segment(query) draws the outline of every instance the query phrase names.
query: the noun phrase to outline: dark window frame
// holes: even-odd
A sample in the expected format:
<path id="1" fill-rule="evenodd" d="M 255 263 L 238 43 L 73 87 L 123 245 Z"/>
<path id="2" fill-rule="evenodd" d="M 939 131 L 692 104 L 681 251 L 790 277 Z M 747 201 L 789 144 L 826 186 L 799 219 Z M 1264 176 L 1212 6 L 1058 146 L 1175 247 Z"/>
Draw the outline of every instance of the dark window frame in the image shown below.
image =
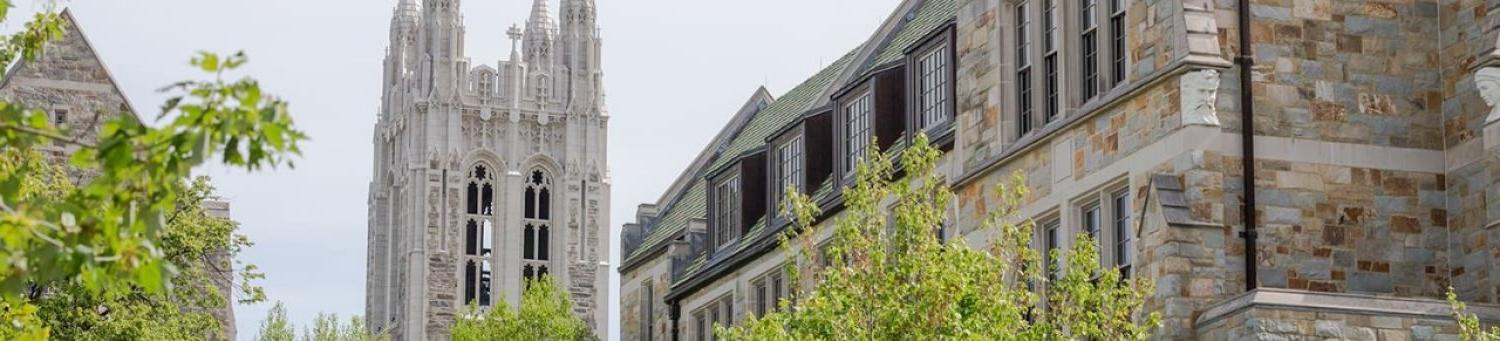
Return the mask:
<path id="1" fill-rule="evenodd" d="M 712 179 L 709 194 L 710 253 L 715 253 L 732 245 L 741 237 L 740 233 L 743 229 L 743 201 L 744 189 L 739 167 L 733 167 Z M 732 193 L 725 193 L 725 189 L 732 189 Z"/>
<path id="2" fill-rule="evenodd" d="M 772 227 L 791 222 L 792 218 L 783 214 L 780 206 L 784 198 L 788 180 L 792 181 L 800 194 L 810 194 L 808 159 L 809 148 L 807 144 L 808 138 L 805 134 L 805 127 L 800 124 L 784 133 L 770 143 L 770 147 L 767 151 L 767 159 L 769 164 L 767 185 L 769 189 L 767 211 L 768 221 Z M 790 179 L 786 176 L 788 162 L 795 162 L 798 173 L 791 175 Z M 795 151 L 795 155 L 783 155 L 790 151 Z"/>
<path id="3" fill-rule="evenodd" d="M 927 133 L 931 141 L 945 150 L 950 149 L 957 117 L 957 76 L 956 49 L 953 43 L 956 39 L 956 23 L 948 22 L 938 28 L 908 51 L 906 57 L 907 83 L 908 95 L 907 136 L 916 136 L 916 133 Z M 935 95 L 941 98 L 932 108 L 938 109 L 939 120 L 929 120 L 924 107 L 928 107 L 924 87 L 932 76 L 939 77 Z M 925 69 L 924 60 L 931 56 L 940 57 L 939 69 L 932 73 Z"/>
<path id="4" fill-rule="evenodd" d="M 837 177 L 844 179 L 846 183 L 853 180 L 857 162 L 861 162 L 872 146 L 878 147 L 879 142 L 872 139 L 875 134 L 875 92 L 871 84 L 866 84 L 855 90 L 844 100 L 839 102 L 835 110 L 836 141 L 838 145 L 838 158 Z M 861 113 L 863 116 L 856 119 L 850 117 L 856 107 L 862 107 Z M 862 131 L 857 135 L 851 136 L 850 128 L 855 125 L 860 125 Z M 862 145 L 856 150 L 852 150 L 855 144 Z"/>

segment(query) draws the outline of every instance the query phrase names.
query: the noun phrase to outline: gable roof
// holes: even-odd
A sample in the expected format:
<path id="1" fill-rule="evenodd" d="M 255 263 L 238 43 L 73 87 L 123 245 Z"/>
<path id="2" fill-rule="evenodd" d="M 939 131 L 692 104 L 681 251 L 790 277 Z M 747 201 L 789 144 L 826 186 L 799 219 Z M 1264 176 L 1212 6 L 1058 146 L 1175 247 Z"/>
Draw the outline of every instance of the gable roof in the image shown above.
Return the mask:
<path id="1" fill-rule="evenodd" d="M 870 39 L 777 99 L 769 106 L 753 115 L 705 168 L 694 170 L 691 187 L 670 207 L 663 207 L 659 220 L 635 251 L 625 256 L 623 270 L 643 260 L 635 259 L 647 256 L 648 251 L 681 234 L 692 219 L 706 217 L 707 211 L 705 175 L 715 173 L 735 163 L 745 154 L 764 147 L 768 137 L 799 118 L 810 109 L 827 105 L 833 93 L 848 83 L 856 81 L 872 68 L 900 60 L 909 48 L 954 18 L 957 12 L 956 0 L 905 0 Z M 674 182 L 674 189 L 680 185 Z"/>
<path id="2" fill-rule="evenodd" d="M 757 88 L 731 119 L 700 153 L 695 158 L 688 168 L 683 171 L 663 195 L 658 200 L 658 205 L 664 206 L 670 203 L 671 199 L 678 197 L 693 180 L 699 171 L 721 152 L 724 147 L 737 136 L 751 117 L 774 102 L 776 98 L 762 85 Z"/>
<path id="3" fill-rule="evenodd" d="M 43 69 L 49 69 L 48 65 L 62 61 L 53 53 L 45 53 L 50 49 L 74 43 L 79 44 L 85 48 L 85 63 L 94 63 L 103 74 L 97 75 L 75 74 L 74 77 L 81 76 L 92 79 L 72 79 L 76 81 L 104 83 L 124 102 L 130 115 L 140 121 L 140 116 L 136 108 L 121 88 L 110 70 L 73 15 L 70 8 L 66 8 L 58 15 L 63 33 L 60 39 L 49 41 L 43 48 L 44 53 L 37 56 L 35 60 L 20 59 L 0 79 L 0 89 L 10 88 L 16 77 L 31 78 L 27 76 L 40 74 Z"/>
<path id="4" fill-rule="evenodd" d="M 692 186 L 670 207 L 665 207 L 659 220 L 638 248 L 624 259 L 624 264 L 629 265 L 634 258 L 643 254 L 657 245 L 684 231 L 691 219 L 705 217 L 707 212 L 706 193 L 703 175 L 728 163 L 742 153 L 760 145 L 768 134 L 796 117 L 830 85 L 834 75 L 848 65 L 851 55 L 846 55 L 814 76 L 795 87 L 763 109 L 756 111 L 734 137 L 713 160 L 712 165 L 696 172 L 690 179 Z"/>

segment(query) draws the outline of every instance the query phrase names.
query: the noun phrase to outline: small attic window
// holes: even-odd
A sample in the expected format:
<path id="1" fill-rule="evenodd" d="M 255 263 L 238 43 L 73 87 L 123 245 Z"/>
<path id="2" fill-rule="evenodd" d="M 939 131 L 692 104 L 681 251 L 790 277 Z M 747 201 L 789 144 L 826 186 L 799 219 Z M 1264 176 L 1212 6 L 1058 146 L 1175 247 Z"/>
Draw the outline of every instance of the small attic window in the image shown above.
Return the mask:
<path id="1" fill-rule="evenodd" d="M 60 127 L 66 124 L 69 112 L 67 109 L 55 109 L 53 116 L 53 122 L 55 126 Z"/>

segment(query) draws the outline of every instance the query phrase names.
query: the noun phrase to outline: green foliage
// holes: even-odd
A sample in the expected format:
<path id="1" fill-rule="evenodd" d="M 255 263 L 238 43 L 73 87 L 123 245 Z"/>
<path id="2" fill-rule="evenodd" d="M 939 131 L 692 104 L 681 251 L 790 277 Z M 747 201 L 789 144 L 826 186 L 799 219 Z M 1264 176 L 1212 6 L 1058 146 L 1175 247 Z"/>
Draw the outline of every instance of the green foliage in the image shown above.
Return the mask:
<path id="1" fill-rule="evenodd" d="M 1450 287 L 1447 295 L 1447 299 L 1453 307 L 1453 316 L 1461 329 L 1461 338 L 1465 341 L 1500 341 L 1500 326 L 1493 326 L 1487 330 L 1482 326 L 1479 319 L 1476 315 L 1468 314 L 1466 304 L 1458 300 L 1457 294 Z"/>
<path id="2" fill-rule="evenodd" d="M 374 341 L 389 340 L 388 336 L 373 334 L 367 330 L 364 320 L 359 315 L 346 320 L 347 324 L 342 324 L 337 314 L 320 313 L 315 319 L 311 328 L 303 328 L 301 341 Z M 259 329 L 252 339 L 259 341 L 294 341 L 298 339 L 295 325 L 288 319 L 285 305 L 281 302 L 276 302 L 274 306 L 267 312 L 267 316 L 261 320 Z"/>
<path id="3" fill-rule="evenodd" d="M 167 231 L 183 194 L 192 191 L 187 180 L 194 167 L 216 159 L 232 167 L 253 170 L 291 164 L 290 158 L 299 154 L 298 143 L 307 137 L 294 128 L 285 102 L 262 93 L 257 82 L 247 78 L 226 82 L 225 77 L 248 61 L 242 53 L 225 57 L 203 52 L 192 60 L 193 65 L 214 76 L 211 80 L 181 82 L 161 89 L 172 97 L 163 107 L 154 128 L 128 112 L 90 129 L 98 129 L 97 141 L 76 140 L 64 127 L 51 126 L 46 113 L 0 101 L 0 150 L 8 152 L 0 169 L 0 311 L 4 312 L 0 327 L 0 339 L 46 339 L 54 331 L 38 323 L 37 313 L 47 315 L 51 322 L 87 320 L 86 304 L 100 303 L 111 309 L 96 309 L 95 315 L 110 314 L 109 323 L 119 322 L 118 315 L 157 319 L 172 308 L 162 297 L 174 297 L 175 276 L 191 278 L 193 269 L 179 266 L 178 260 L 211 245 Z M 48 40 L 61 36 L 62 24 L 56 13 L 48 9 L 29 21 L 23 31 L 0 39 L 0 67 L 19 58 L 35 58 Z M 28 151 L 43 145 L 64 145 L 75 151 L 68 162 L 80 175 L 70 182 L 46 161 Z M 263 299 L 263 292 L 244 285 L 249 300 Z M 9 0 L 0 0 L 0 16 L 12 6 Z M 149 335 L 126 332 L 134 327 L 118 326 L 123 335 Z M 252 281 L 260 276 L 252 271 L 243 278 Z M 191 285 L 189 291 L 207 287 Z"/>
<path id="4" fill-rule="evenodd" d="M 294 325 L 289 321 L 284 304 L 280 302 L 276 302 L 274 306 L 268 311 L 267 316 L 260 323 L 259 329 L 254 339 L 260 341 L 295 341 L 296 337 L 296 333 Z"/>
<path id="5" fill-rule="evenodd" d="M 819 213 L 811 198 L 789 190 L 785 210 L 796 218 L 798 227 L 781 236 L 783 248 L 796 259 L 787 265 L 793 283 L 812 291 L 793 290 L 792 298 L 781 301 L 779 310 L 730 328 L 719 327 L 716 333 L 730 340 L 866 340 L 915 339 L 1056 340 L 1061 339 L 1144 340 L 1160 324 L 1158 314 L 1144 312 L 1144 300 L 1153 287 L 1145 280 L 1122 280 L 1117 271 L 1101 271 L 1094 242 L 1084 234 L 1069 252 L 1054 255 L 1065 259 L 1062 279 L 1048 283 L 1040 254 L 1030 248 L 1034 223 L 1017 219 L 1017 211 L 1027 191 L 1019 173 L 1010 183 L 997 186 L 995 192 L 1000 201 L 982 228 L 992 238 L 989 250 L 971 249 L 965 242 L 943 243 L 937 235 L 953 193 L 935 167 L 941 155 L 922 135 L 901 155 L 903 179 L 892 180 L 898 173 L 889 156 L 872 151 L 856 170 L 856 183 L 843 191 L 845 210 L 833 223 L 833 241 L 829 248 L 827 267 L 820 269 L 813 233 L 806 233 Z M 1046 297 L 1031 288 L 1047 287 Z"/>
<path id="6" fill-rule="evenodd" d="M 133 339 L 168 340 L 200 340 L 221 329 L 219 322 L 209 313 L 231 304 L 230 292 L 221 292 L 221 287 L 233 284 L 226 277 L 234 272 L 231 261 L 249 243 L 244 237 L 234 234 L 238 226 L 231 220 L 211 216 L 202 203 L 213 198 L 213 190 L 207 178 L 197 178 L 181 195 L 160 241 L 165 259 L 179 272 L 170 278 L 169 293 L 151 294 L 139 289 L 124 295 L 100 295 L 92 293 L 77 282 L 59 282 L 43 289 L 46 293 L 28 301 L 40 307 L 38 313 L 56 338 L 71 340 L 110 340 Z M 262 300 L 261 289 L 245 279 L 239 284 L 245 298 L 240 301 L 250 303 Z"/>
<path id="7" fill-rule="evenodd" d="M 304 329 L 302 341 L 361 341 L 384 340 L 386 337 L 373 335 L 368 332 L 362 318 L 356 316 L 348 320 L 348 324 L 341 324 L 336 314 L 319 314 L 315 319 L 312 329 Z"/>
<path id="8" fill-rule="evenodd" d="M 594 339 L 585 323 L 572 313 L 572 304 L 568 294 L 562 290 L 551 276 L 544 277 L 527 283 L 519 311 L 513 309 L 502 299 L 497 305 L 490 307 L 485 311 L 471 304 L 457 319 L 452 329 L 453 341 L 503 340 L 590 340 Z"/>

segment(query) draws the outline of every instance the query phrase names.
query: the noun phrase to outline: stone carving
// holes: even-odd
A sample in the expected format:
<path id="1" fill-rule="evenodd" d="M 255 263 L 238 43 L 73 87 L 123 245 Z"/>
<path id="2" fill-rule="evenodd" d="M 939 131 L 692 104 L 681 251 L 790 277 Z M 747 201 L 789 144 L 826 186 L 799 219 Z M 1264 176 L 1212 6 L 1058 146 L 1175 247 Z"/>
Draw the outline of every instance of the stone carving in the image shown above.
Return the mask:
<path id="1" fill-rule="evenodd" d="M 1183 125 L 1204 125 L 1217 126 L 1221 124 L 1217 116 L 1216 108 L 1217 94 L 1220 83 L 1220 76 L 1217 70 L 1205 69 L 1185 73 L 1180 80 L 1180 94 Z"/>
<path id="2" fill-rule="evenodd" d="M 1485 120 L 1486 125 L 1500 120 L 1500 107 L 1496 106 L 1500 103 L 1500 67 L 1485 67 L 1476 72 L 1474 79 L 1476 87 L 1481 97 L 1484 101 L 1491 109 L 1489 114 Z"/>

